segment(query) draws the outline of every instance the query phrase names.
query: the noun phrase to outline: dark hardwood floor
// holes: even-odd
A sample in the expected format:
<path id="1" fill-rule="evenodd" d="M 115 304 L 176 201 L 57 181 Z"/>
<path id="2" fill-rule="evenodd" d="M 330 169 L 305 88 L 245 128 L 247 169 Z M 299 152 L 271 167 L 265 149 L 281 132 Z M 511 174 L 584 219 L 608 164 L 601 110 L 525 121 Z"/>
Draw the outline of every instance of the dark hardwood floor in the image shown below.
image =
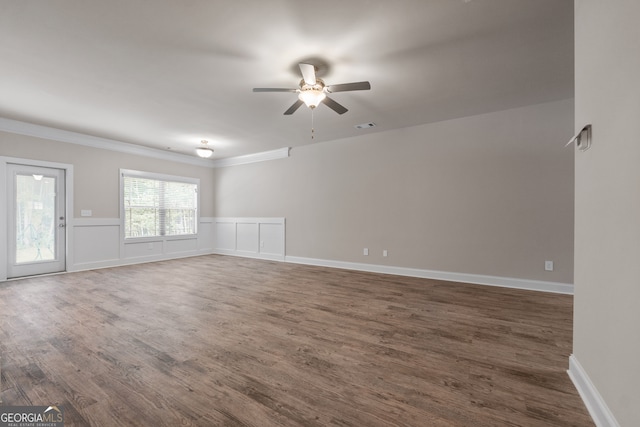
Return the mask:
<path id="1" fill-rule="evenodd" d="M 14 281 L 0 284 L 1 405 L 61 405 L 65 411 L 65 426 L 501 426 L 594 426 L 566 371 L 572 344 L 572 297 L 569 296 L 219 256 L 201 257 Z"/>

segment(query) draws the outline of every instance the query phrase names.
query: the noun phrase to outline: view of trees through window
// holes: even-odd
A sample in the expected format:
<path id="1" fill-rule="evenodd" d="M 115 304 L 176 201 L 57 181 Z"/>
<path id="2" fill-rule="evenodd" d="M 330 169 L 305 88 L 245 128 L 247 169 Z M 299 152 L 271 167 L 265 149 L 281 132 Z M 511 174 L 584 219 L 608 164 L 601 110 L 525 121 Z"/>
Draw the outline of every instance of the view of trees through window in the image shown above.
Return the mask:
<path id="1" fill-rule="evenodd" d="M 192 183 L 168 181 L 135 176 L 128 176 L 124 175 L 124 192 L 125 238 L 186 235 L 196 234 L 197 214 L 197 184 Z"/>
<path id="2" fill-rule="evenodd" d="M 47 261 L 55 259 L 55 178 L 21 174 L 16 176 L 16 204 L 15 208 L 16 263 Z"/>

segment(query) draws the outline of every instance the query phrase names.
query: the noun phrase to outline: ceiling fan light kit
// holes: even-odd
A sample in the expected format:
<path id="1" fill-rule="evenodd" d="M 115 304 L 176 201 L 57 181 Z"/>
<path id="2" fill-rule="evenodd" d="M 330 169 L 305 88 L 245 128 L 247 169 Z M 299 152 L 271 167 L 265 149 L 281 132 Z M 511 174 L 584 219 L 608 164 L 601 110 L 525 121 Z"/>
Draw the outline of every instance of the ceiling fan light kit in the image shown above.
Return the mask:
<path id="1" fill-rule="evenodd" d="M 326 97 L 326 93 L 324 92 L 325 86 L 323 81 L 318 78 L 315 84 L 311 85 L 307 84 L 302 80 L 300 85 L 301 87 L 299 91 L 298 98 L 305 103 L 306 106 L 312 109 L 317 107 Z"/>
<path id="2" fill-rule="evenodd" d="M 254 88 L 253 92 L 289 92 L 298 93 L 298 100 L 283 114 L 288 115 L 293 114 L 303 103 L 311 109 L 316 108 L 321 102 L 339 114 L 347 113 L 348 109 L 326 95 L 337 92 L 364 90 L 368 90 L 372 87 L 368 81 L 350 83 L 334 85 L 325 85 L 324 81 L 316 76 L 317 68 L 312 64 L 301 63 L 298 64 L 303 78 L 296 89 L 276 88 Z"/>
<path id="3" fill-rule="evenodd" d="M 202 145 L 196 148 L 196 153 L 199 157 L 204 158 L 208 158 L 212 156 L 214 151 L 214 150 L 210 148 L 207 146 L 208 142 L 209 141 L 203 140 L 201 142 Z"/>

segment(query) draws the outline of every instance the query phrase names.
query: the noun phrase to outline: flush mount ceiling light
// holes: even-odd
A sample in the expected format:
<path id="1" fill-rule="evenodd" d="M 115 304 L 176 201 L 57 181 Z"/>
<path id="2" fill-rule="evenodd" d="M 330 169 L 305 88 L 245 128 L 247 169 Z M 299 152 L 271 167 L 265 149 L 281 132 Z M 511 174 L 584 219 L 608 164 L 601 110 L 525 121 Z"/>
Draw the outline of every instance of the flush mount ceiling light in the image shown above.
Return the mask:
<path id="1" fill-rule="evenodd" d="M 204 158 L 208 158 L 212 156 L 214 151 L 213 149 L 212 149 L 207 146 L 208 142 L 208 141 L 205 140 L 201 140 L 201 144 L 203 145 L 196 148 L 196 152 L 198 156 Z"/>

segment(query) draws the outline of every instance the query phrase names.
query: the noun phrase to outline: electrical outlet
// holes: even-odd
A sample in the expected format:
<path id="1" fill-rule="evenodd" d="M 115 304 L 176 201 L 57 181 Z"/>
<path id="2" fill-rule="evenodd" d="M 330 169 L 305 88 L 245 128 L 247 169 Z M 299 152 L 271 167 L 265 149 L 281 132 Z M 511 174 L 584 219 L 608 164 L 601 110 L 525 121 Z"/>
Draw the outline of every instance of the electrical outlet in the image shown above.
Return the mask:
<path id="1" fill-rule="evenodd" d="M 368 248 L 364 248 L 363 250 L 363 254 L 364 256 L 368 256 L 369 254 L 369 250 Z"/>
<path id="2" fill-rule="evenodd" d="M 388 252 L 385 248 L 383 251 L 383 257 L 387 257 L 388 256 Z"/>
<path id="3" fill-rule="evenodd" d="M 553 271 L 554 269 L 554 262 L 552 261 L 545 261 L 545 270 L 548 271 Z"/>

